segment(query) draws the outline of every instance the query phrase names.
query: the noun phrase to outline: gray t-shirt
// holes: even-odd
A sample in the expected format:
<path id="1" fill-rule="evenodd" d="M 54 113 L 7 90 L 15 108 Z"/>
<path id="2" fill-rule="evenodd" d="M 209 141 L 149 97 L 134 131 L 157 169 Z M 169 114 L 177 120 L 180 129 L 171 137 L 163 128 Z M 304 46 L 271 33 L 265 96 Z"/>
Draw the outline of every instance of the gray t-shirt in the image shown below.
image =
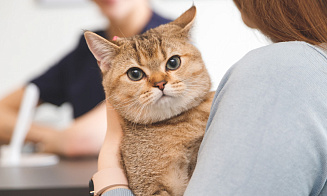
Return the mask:
<path id="1" fill-rule="evenodd" d="M 191 196 L 277 196 L 327 196 L 327 56 L 321 49 L 304 42 L 284 42 L 274 44 L 251 51 L 231 68 L 226 74 L 218 87 L 209 118 L 204 139 L 200 147 L 197 166 L 184 195 Z M 103 194 L 103 196 L 123 196 L 132 195 L 132 191 L 125 189 L 116 189 Z"/>

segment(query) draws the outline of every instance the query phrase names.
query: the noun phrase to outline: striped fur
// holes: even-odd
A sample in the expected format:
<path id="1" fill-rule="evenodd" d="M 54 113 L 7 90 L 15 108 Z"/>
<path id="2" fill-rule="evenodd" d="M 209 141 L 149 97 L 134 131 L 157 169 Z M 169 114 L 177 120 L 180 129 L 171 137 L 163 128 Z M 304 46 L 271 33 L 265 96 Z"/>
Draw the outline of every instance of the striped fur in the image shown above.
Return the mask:
<path id="1" fill-rule="evenodd" d="M 176 20 L 172 22 L 150 30 L 143 34 L 128 38 L 120 38 L 116 41 L 108 41 L 90 32 L 86 32 L 85 36 L 90 49 L 99 62 L 103 75 L 103 84 L 107 98 L 124 119 L 123 127 L 124 135 L 121 148 L 123 164 L 128 178 L 130 187 L 136 195 L 182 195 L 191 176 L 196 162 L 197 153 L 205 128 L 208 117 L 213 94 L 209 93 L 210 85 L 210 79 L 200 54 L 196 47 L 190 43 L 189 33 L 195 16 L 196 8 L 192 7 Z M 128 77 L 127 72 L 131 67 L 137 67 L 145 73 L 145 77 L 138 81 L 133 81 Z M 181 66 L 175 70 L 168 70 L 166 66 L 168 59 L 177 55 L 181 58 Z M 163 90 L 159 89 L 156 84 L 162 81 L 166 82 Z"/>

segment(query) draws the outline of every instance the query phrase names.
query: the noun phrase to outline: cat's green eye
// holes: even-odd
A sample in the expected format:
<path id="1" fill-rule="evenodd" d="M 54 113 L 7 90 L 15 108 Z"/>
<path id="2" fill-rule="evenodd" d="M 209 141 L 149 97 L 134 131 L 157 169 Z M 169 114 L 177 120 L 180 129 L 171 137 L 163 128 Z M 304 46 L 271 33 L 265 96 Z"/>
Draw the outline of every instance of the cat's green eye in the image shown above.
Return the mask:
<path id="1" fill-rule="evenodd" d="M 127 72 L 127 76 L 133 81 L 137 81 L 141 80 L 144 76 L 145 75 L 143 71 L 141 69 L 137 68 L 133 67 L 135 68 L 130 68 Z"/>
<path id="2" fill-rule="evenodd" d="M 173 56 L 167 61 L 166 68 L 168 70 L 175 70 L 179 68 L 181 63 L 180 57 L 176 55 L 177 56 Z"/>

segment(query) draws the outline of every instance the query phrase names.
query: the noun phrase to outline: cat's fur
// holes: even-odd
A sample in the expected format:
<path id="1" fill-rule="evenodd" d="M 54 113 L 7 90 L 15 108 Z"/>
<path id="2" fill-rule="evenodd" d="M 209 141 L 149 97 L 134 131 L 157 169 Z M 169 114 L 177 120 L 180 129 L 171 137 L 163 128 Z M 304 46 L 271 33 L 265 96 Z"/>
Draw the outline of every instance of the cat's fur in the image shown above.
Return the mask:
<path id="1" fill-rule="evenodd" d="M 193 6 L 176 20 L 168 24 L 162 25 L 143 34 L 128 38 L 120 38 L 116 41 L 109 41 L 90 32 L 86 32 L 85 35 L 88 45 L 98 62 L 103 74 L 103 84 L 106 95 L 112 105 L 124 119 L 123 128 L 124 134 L 121 146 L 122 159 L 130 187 L 135 195 L 183 195 L 196 164 L 197 154 L 204 132 L 209 113 L 213 94 L 209 93 L 210 85 L 210 78 L 202 60 L 200 52 L 190 43 L 189 34 L 197 9 Z M 138 81 L 133 81 L 128 77 L 127 72 L 132 67 L 140 68 L 145 73 L 145 77 Z M 181 64 L 177 70 L 166 70 L 167 59 L 175 55 L 180 56 Z M 156 84 L 161 81 L 167 82 L 161 91 Z"/>

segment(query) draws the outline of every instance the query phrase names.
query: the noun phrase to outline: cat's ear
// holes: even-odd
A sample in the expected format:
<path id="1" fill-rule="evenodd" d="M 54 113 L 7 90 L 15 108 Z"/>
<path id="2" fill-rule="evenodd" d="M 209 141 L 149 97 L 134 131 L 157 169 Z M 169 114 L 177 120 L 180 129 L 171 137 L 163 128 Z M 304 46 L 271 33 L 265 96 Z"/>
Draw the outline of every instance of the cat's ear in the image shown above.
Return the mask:
<path id="1" fill-rule="evenodd" d="M 98 64 L 102 72 L 104 72 L 108 71 L 111 65 L 110 64 L 110 58 L 112 58 L 116 54 L 120 47 L 102 37 L 94 33 L 89 31 L 85 31 L 84 34 L 87 44 L 90 50 L 98 62 Z"/>
<path id="2" fill-rule="evenodd" d="M 193 6 L 182 14 L 182 15 L 172 22 L 169 24 L 173 24 L 179 26 L 183 29 L 184 32 L 188 34 L 193 25 L 195 19 L 196 13 L 196 8 L 193 4 Z"/>

